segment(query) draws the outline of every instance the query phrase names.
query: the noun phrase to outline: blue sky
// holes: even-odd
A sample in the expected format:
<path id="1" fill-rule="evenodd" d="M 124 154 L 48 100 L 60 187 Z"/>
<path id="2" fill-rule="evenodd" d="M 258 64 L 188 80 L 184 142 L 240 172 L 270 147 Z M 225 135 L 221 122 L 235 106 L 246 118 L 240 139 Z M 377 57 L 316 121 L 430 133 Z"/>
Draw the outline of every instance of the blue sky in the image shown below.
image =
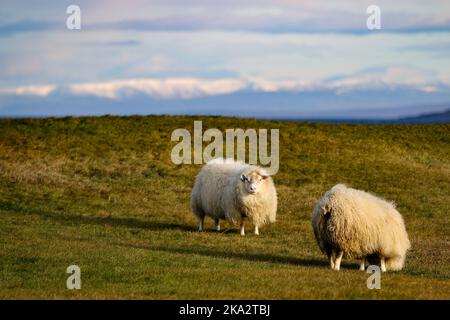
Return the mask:
<path id="1" fill-rule="evenodd" d="M 248 89 L 265 92 L 293 92 L 333 90 L 339 94 L 355 90 L 406 89 L 414 90 L 431 95 L 430 101 L 444 102 L 450 91 L 450 1 L 441 0 L 423 1 L 267 1 L 137 1 L 3 1 L 0 12 L 0 95 L 17 96 L 34 96 L 44 98 L 57 91 L 73 95 L 85 95 L 117 100 L 136 91 L 158 99 L 190 99 L 202 96 L 221 95 Z M 71 4 L 80 5 L 82 13 L 82 30 L 66 30 L 66 7 Z M 381 9 L 382 30 L 369 31 L 366 27 L 366 7 L 376 3 Z M 442 101 L 433 99 L 434 93 L 445 94 Z"/>

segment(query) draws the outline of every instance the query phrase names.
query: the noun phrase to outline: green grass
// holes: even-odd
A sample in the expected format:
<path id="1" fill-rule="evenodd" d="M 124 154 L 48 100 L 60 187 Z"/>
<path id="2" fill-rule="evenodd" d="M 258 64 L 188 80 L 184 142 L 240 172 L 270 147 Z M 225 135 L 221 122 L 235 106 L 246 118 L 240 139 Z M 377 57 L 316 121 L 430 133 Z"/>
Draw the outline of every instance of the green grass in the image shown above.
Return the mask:
<path id="1" fill-rule="evenodd" d="M 0 120 L 0 298 L 58 298 L 233 299 L 450 299 L 450 125 L 349 125 L 277 122 L 211 117 L 120 117 Z M 175 143 L 170 141 L 171 131 L 177 128 L 192 129 L 194 119 L 203 119 L 203 128 L 280 128 L 280 171 L 274 178 L 279 195 L 278 222 L 262 228 L 260 237 L 250 234 L 242 238 L 235 228 L 223 223 L 224 232 L 212 232 L 212 220 L 207 220 L 208 232 L 196 233 L 197 222 L 190 210 L 189 199 L 194 177 L 201 166 L 187 165 L 175 166 L 170 160 L 170 152 Z M 404 217 L 412 245 L 404 271 L 382 274 L 382 290 L 367 290 L 366 283 L 368 274 L 358 270 L 357 262 L 345 260 L 341 272 L 329 271 L 325 257 L 316 245 L 310 224 L 310 215 L 315 201 L 332 186 L 341 182 L 371 192 L 395 201 Z M 66 290 L 66 268 L 72 264 L 81 266 L 82 290 Z"/>

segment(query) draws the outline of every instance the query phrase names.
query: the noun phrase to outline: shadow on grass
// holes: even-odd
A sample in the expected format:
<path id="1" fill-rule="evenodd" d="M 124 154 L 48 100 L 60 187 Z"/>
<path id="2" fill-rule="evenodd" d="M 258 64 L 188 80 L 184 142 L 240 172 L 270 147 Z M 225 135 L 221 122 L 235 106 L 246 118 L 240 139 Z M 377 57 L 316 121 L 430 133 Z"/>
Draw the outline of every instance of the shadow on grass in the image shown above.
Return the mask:
<path id="1" fill-rule="evenodd" d="M 141 229 L 157 231 L 166 230 L 194 231 L 196 229 L 190 226 L 176 223 L 168 223 L 157 221 L 144 221 L 139 219 L 133 218 L 111 217 L 113 216 L 104 217 L 80 215 L 65 215 L 41 211 L 41 210 L 18 208 L 11 209 L 7 207 L 7 211 L 20 212 L 27 214 L 39 215 L 44 218 L 57 222 L 78 224 L 101 225 L 107 225 L 115 227 L 121 226 L 131 228 L 141 228 Z"/>
<path id="2" fill-rule="evenodd" d="M 234 252 L 217 250 L 216 248 L 206 249 L 208 248 L 180 248 L 156 246 L 125 244 L 121 243 L 116 245 L 136 249 L 144 249 L 154 251 L 159 251 L 171 253 L 191 255 L 200 255 L 208 257 L 226 259 L 236 259 L 249 261 L 264 262 L 289 265 L 302 266 L 313 266 L 328 267 L 327 261 L 308 258 L 304 258 L 281 256 L 271 254 L 263 253 Z"/>
<path id="3" fill-rule="evenodd" d="M 264 253 L 233 252 L 227 251 L 221 251 L 216 248 L 179 248 L 158 246 L 156 247 L 141 245 L 118 243 L 115 245 L 132 248 L 191 255 L 199 255 L 216 258 L 245 260 L 299 266 L 319 266 L 328 269 L 328 262 L 324 259 L 301 258 L 295 257 L 281 256 Z M 159 231 L 164 230 L 179 230 L 189 232 L 196 231 L 196 228 L 186 225 L 174 223 L 168 223 L 156 221 L 144 221 L 133 218 L 109 217 L 102 217 L 78 215 L 64 215 L 22 208 L 9 211 L 22 212 L 28 214 L 33 214 L 58 222 L 75 224 L 106 225 L 116 227 L 121 226 L 131 228 L 139 228 L 147 230 Z M 343 263 L 342 267 L 346 269 L 355 269 L 354 265 L 347 263 Z M 236 230 L 227 230 L 227 232 L 237 232 Z"/>

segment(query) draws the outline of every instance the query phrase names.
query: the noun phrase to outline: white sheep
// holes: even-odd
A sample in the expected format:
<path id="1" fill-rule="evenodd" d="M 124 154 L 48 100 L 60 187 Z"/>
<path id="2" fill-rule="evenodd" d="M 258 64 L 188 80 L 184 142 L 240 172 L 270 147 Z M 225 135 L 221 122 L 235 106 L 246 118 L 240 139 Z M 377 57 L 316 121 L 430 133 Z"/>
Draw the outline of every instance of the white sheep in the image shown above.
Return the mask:
<path id="1" fill-rule="evenodd" d="M 342 184 L 338 184 L 326 193 L 315 206 L 312 216 L 312 225 L 317 242 L 320 248 L 328 257 L 331 269 L 339 270 L 342 257 L 360 259 L 360 270 L 364 270 L 366 261 L 379 264 L 383 273 L 387 270 L 402 270 L 407 250 L 411 247 L 402 217 L 393 204 L 366 192 L 349 188 Z"/>
<path id="2" fill-rule="evenodd" d="M 191 196 L 191 205 L 193 213 L 199 218 L 199 231 L 203 231 L 204 227 L 204 220 L 205 216 L 209 216 L 213 218 L 215 222 L 216 230 L 220 231 L 220 219 L 224 219 L 234 224 L 240 223 L 240 234 L 245 236 L 244 227 L 244 218 L 251 220 L 254 226 L 254 234 L 259 235 L 259 227 L 267 223 L 275 221 L 277 208 L 277 196 L 275 187 L 272 179 L 265 170 L 257 166 L 249 165 L 229 159 L 214 159 L 206 164 L 197 175 Z"/>

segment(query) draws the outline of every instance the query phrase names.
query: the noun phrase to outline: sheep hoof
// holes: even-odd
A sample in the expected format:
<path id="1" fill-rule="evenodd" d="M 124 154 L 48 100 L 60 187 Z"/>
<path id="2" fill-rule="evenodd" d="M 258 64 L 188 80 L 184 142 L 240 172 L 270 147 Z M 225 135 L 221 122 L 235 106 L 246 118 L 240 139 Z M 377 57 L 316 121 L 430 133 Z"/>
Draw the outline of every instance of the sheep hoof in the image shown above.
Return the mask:
<path id="1" fill-rule="evenodd" d="M 220 231 L 220 220 L 218 219 L 214 219 L 215 226 L 215 230 L 218 231 Z"/>

